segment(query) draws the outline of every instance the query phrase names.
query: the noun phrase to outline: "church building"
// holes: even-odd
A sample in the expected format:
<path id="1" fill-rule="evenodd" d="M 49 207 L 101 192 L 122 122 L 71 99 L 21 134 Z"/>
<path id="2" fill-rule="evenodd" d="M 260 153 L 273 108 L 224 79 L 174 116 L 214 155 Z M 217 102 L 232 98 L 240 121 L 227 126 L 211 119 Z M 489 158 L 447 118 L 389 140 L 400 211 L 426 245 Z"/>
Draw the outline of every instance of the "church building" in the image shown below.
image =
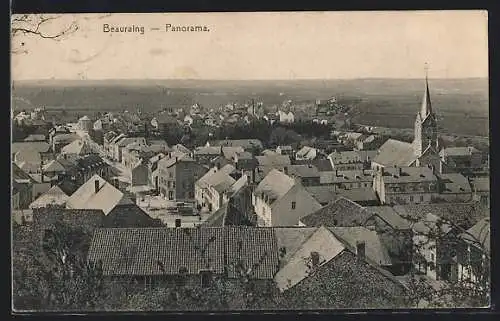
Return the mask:
<path id="1" fill-rule="evenodd" d="M 416 116 L 414 128 L 414 139 L 412 143 L 405 142 L 392 139 L 387 140 L 379 149 L 372 162 L 372 169 L 377 169 L 393 167 L 420 167 L 427 166 L 439 170 L 441 166 L 439 154 L 439 141 L 437 123 L 437 118 L 432 108 L 428 80 L 426 75 L 425 84 L 425 90 L 420 109 Z"/>

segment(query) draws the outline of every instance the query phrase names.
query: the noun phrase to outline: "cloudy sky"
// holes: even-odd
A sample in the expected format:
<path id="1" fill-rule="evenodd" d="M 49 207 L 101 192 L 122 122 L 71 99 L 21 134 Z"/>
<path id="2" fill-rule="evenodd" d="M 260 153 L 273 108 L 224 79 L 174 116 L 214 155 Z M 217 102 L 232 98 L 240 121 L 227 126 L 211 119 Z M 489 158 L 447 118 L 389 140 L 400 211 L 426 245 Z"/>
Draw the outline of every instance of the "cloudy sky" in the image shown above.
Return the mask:
<path id="1" fill-rule="evenodd" d="M 403 12 L 345 12 L 257 13 L 155 14 L 65 15 L 44 26 L 43 32 L 50 34 L 66 28 L 73 22 L 78 24 L 79 30 L 58 41 L 20 34 L 13 38 L 13 48 L 21 46 L 27 53 L 12 54 L 12 75 L 15 80 L 30 79 L 278 79 L 327 79 L 380 77 L 385 78 L 420 78 L 424 76 L 424 63 L 429 63 L 429 78 L 488 77 L 487 13 L 483 11 L 407 11 Z M 174 25 L 206 25 L 210 32 L 175 33 L 163 31 L 167 23 Z M 144 26 L 146 33 L 103 33 L 103 24 L 118 26 Z M 160 31 L 150 31 L 157 26 Z"/>

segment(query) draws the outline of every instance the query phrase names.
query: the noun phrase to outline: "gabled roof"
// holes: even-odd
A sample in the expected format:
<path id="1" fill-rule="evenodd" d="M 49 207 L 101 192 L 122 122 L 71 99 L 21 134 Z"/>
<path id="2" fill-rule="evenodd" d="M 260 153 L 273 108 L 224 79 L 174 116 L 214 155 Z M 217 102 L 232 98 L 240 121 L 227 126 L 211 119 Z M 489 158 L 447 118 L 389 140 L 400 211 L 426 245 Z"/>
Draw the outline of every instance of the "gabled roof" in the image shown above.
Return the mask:
<path id="1" fill-rule="evenodd" d="M 482 219 L 464 233 L 461 234 L 461 238 L 467 242 L 484 249 L 487 253 L 491 253 L 490 250 L 490 229 L 491 231 L 490 222 L 490 217 Z"/>
<path id="2" fill-rule="evenodd" d="M 358 163 L 363 161 L 361 158 L 360 154 L 356 151 L 336 151 L 327 156 L 330 158 L 334 165 L 335 164 L 341 164 Z"/>
<path id="3" fill-rule="evenodd" d="M 331 184 L 348 183 L 365 182 L 369 182 L 373 181 L 373 177 L 374 171 L 372 170 L 338 170 L 336 171 L 328 171 L 320 172 L 320 180 L 321 184 Z"/>
<path id="4" fill-rule="evenodd" d="M 179 162 L 194 162 L 194 160 L 188 155 L 181 152 L 173 152 L 166 156 L 168 157 L 165 157 L 159 160 L 158 164 L 167 168 L 168 168 L 174 165 Z"/>
<path id="5" fill-rule="evenodd" d="M 389 168 L 384 168 L 383 179 L 384 183 L 413 183 L 424 182 L 437 181 L 437 178 L 434 174 L 432 169 L 427 167 L 399 167 L 397 168 L 391 167 Z"/>
<path id="6" fill-rule="evenodd" d="M 56 160 L 52 160 L 43 166 L 43 171 L 46 172 L 63 172 L 66 170 L 64 166 L 59 162 Z"/>
<path id="7" fill-rule="evenodd" d="M 29 183 L 33 183 L 35 182 L 28 173 L 24 172 L 20 167 L 13 162 L 12 163 L 12 180 L 17 182 L 21 181 Z"/>
<path id="8" fill-rule="evenodd" d="M 359 226 L 363 225 L 366 220 L 373 214 L 367 210 L 367 209 L 344 197 L 341 197 L 315 212 L 308 215 L 300 219 L 301 222 L 307 226 L 313 227 L 314 226 L 340 226 L 342 227 Z"/>
<path id="9" fill-rule="evenodd" d="M 269 155 L 261 156 L 256 156 L 257 161 L 259 166 L 265 167 L 282 166 L 290 165 L 291 163 L 290 157 L 287 155 L 274 154 L 276 155 L 267 154 Z"/>
<path id="10" fill-rule="evenodd" d="M 478 153 L 480 151 L 475 148 L 471 146 L 467 146 L 469 147 L 450 147 L 444 148 L 439 152 L 440 156 L 444 157 L 451 156 L 451 157 L 456 156 L 469 156 L 474 153 Z"/>
<path id="11" fill-rule="evenodd" d="M 41 156 L 40 152 L 37 151 L 32 149 L 28 149 L 24 150 L 21 150 L 16 153 L 15 152 L 14 159 L 18 162 L 22 162 L 24 161 L 30 163 L 35 163 L 40 164 L 42 159 Z"/>
<path id="12" fill-rule="evenodd" d="M 387 167 L 398 166 L 410 166 L 416 159 L 416 158 L 413 146 L 411 143 L 404 142 L 392 139 L 388 139 L 378 150 L 378 154 L 374 157 L 373 162 Z"/>
<path id="13" fill-rule="evenodd" d="M 61 149 L 61 153 L 64 154 L 68 154 L 85 155 L 93 153 L 93 149 L 92 148 L 86 141 L 82 140 L 75 140 Z"/>
<path id="14" fill-rule="evenodd" d="M 383 244 L 377 232 L 361 226 L 355 226 L 353 227 L 329 227 L 329 229 L 338 239 L 345 241 L 355 252 L 357 241 L 365 242 L 366 257 L 375 263 L 381 266 L 387 266 L 392 265 L 392 261 L 390 257 L 387 249 Z"/>
<path id="15" fill-rule="evenodd" d="M 175 151 L 182 152 L 180 153 L 190 154 L 191 152 L 191 150 L 184 146 L 180 144 L 177 144 L 173 146 L 172 145 L 172 149 Z"/>
<path id="16" fill-rule="evenodd" d="M 401 217 L 410 219 L 412 221 L 424 217 L 427 213 L 431 213 L 466 229 L 471 227 L 481 219 L 487 215 L 489 215 L 489 210 L 482 208 L 480 203 L 474 202 L 469 203 L 442 203 L 426 204 L 398 205 L 392 207 Z"/>
<path id="17" fill-rule="evenodd" d="M 397 230 L 405 230 L 411 228 L 411 222 L 407 220 L 402 217 L 390 206 L 370 206 L 365 208 L 371 212 L 375 215 L 379 217 L 393 228 Z"/>
<path id="18" fill-rule="evenodd" d="M 315 252 L 318 253 L 320 261 L 319 266 L 326 263 L 339 254 L 345 249 L 344 244 L 337 239 L 328 229 L 322 226 L 315 230 L 300 246 L 289 258 L 282 268 L 279 270 L 274 279 L 278 288 L 283 292 L 292 287 L 309 276 L 310 268 L 307 264 L 310 264 L 307 259 L 311 256 L 311 252 Z"/>
<path id="19" fill-rule="evenodd" d="M 237 147 L 241 147 L 246 150 L 246 149 L 250 149 L 255 148 L 260 149 L 264 148 L 262 142 L 258 139 L 234 139 L 232 140 L 220 140 L 210 141 L 209 144 L 211 146 L 224 146 Z"/>
<path id="20" fill-rule="evenodd" d="M 32 150 L 36 151 L 40 153 L 48 152 L 50 150 L 50 146 L 47 142 L 43 141 L 41 142 L 13 142 L 11 145 L 11 154 L 14 154 L 22 150 Z"/>
<path id="21" fill-rule="evenodd" d="M 307 154 L 315 152 L 316 150 L 315 148 L 307 146 L 303 146 L 297 153 L 296 155 L 302 157 L 303 157 L 307 156 Z"/>
<path id="22" fill-rule="evenodd" d="M 291 176 L 295 176 L 303 178 L 320 177 L 320 174 L 317 168 L 313 165 L 309 164 L 305 164 L 305 165 L 287 165 L 288 173 Z"/>
<path id="23" fill-rule="evenodd" d="M 295 180 L 281 172 L 273 168 L 258 185 L 253 193 L 256 195 L 263 193 L 267 195 L 271 201 L 271 202 L 281 198 L 296 184 Z"/>
<path id="24" fill-rule="evenodd" d="M 321 172 L 332 171 L 333 169 L 331 162 L 327 159 L 319 159 L 317 158 L 313 160 L 295 160 L 293 163 L 297 165 L 303 165 L 310 164 L 316 167 L 320 173 Z"/>
<path id="25" fill-rule="evenodd" d="M 45 135 L 41 134 L 32 134 L 28 135 L 23 141 L 26 142 L 41 141 L 45 141 L 46 138 Z"/>
<path id="26" fill-rule="evenodd" d="M 95 175 L 74 192 L 67 201 L 66 206 L 69 209 L 95 209 L 102 210 L 107 215 L 117 205 L 133 204 L 134 203 L 119 190 L 98 175 Z M 95 187 L 95 181 L 99 181 L 99 189 L 96 194 Z"/>
<path id="27" fill-rule="evenodd" d="M 61 206 L 64 205 L 69 197 L 61 188 L 55 185 L 46 192 L 41 195 L 36 200 L 31 203 L 29 207 L 32 208 L 46 207 L 48 205 L 57 205 Z"/>
<path id="28" fill-rule="evenodd" d="M 441 192 L 445 194 L 450 193 L 471 193 L 472 189 L 470 183 L 466 177 L 459 173 L 451 173 L 447 174 L 439 174 L 439 178 L 444 188 Z"/>

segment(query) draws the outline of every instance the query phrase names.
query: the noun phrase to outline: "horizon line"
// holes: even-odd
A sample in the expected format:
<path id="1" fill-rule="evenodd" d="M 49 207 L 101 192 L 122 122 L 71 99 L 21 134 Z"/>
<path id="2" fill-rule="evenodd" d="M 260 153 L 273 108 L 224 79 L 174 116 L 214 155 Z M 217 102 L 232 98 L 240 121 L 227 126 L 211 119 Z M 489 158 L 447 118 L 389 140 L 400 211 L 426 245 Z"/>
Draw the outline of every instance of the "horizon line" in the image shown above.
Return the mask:
<path id="1" fill-rule="evenodd" d="M 55 79 L 51 78 L 47 79 L 43 78 L 35 79 L 17 79 L 19 80 L 12 79 L 13 82 L 31 82 L 36 81 L 40 82 L 45 81 L 78 81 L 82 82 L 91 81 L 331 81 L 354 80 L 425 80 L 425 76 L 423 77 L 370 77 L 348 78 L 304 78 L 288 79 L 284 78 L 266 79 L 235 79 L 197 78 L 112 78 L 90 79 Z M 489 76 L 477 76 L 475 77 L 429 77 L 428 80 L 459 80 L 482 79 L 489 79 Z"/>

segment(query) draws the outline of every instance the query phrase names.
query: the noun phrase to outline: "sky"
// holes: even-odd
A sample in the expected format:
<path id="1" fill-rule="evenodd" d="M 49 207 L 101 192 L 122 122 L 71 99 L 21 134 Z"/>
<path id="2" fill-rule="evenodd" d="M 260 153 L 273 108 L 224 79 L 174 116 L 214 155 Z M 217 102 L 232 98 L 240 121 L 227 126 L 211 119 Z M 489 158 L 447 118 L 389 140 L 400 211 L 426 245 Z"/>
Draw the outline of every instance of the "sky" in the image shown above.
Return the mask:
<path id="1" fill-rule="evenodd" d="M 421 78 L 425 76 L 425 66 L 427 62 L 429 78 L 455 78 L 488 77 L 488 31 L 486 11 L 415 11 L 355 12 L 224 13 L 128 14 L 66 14 L 49 22 L 40 29 L 48 35 L 65 29 L 73 23 L 78 24 L 78 30 L 56 41 L 18 33 L 12 39 L 12 48 L 22 48 L 25 52 L 13 52 L 11 62 L 13 80 L 63 79 L 172 79 L 263 80 L 383 78 Z M 180 25 L 207 25 L 209 32 L 165 32 L 165 24 Z M 114 26 L 144 26 L 145 33 L 103 33 L 103 24 Z M 150 31 L 155 27 L 161 30 Z"/>

